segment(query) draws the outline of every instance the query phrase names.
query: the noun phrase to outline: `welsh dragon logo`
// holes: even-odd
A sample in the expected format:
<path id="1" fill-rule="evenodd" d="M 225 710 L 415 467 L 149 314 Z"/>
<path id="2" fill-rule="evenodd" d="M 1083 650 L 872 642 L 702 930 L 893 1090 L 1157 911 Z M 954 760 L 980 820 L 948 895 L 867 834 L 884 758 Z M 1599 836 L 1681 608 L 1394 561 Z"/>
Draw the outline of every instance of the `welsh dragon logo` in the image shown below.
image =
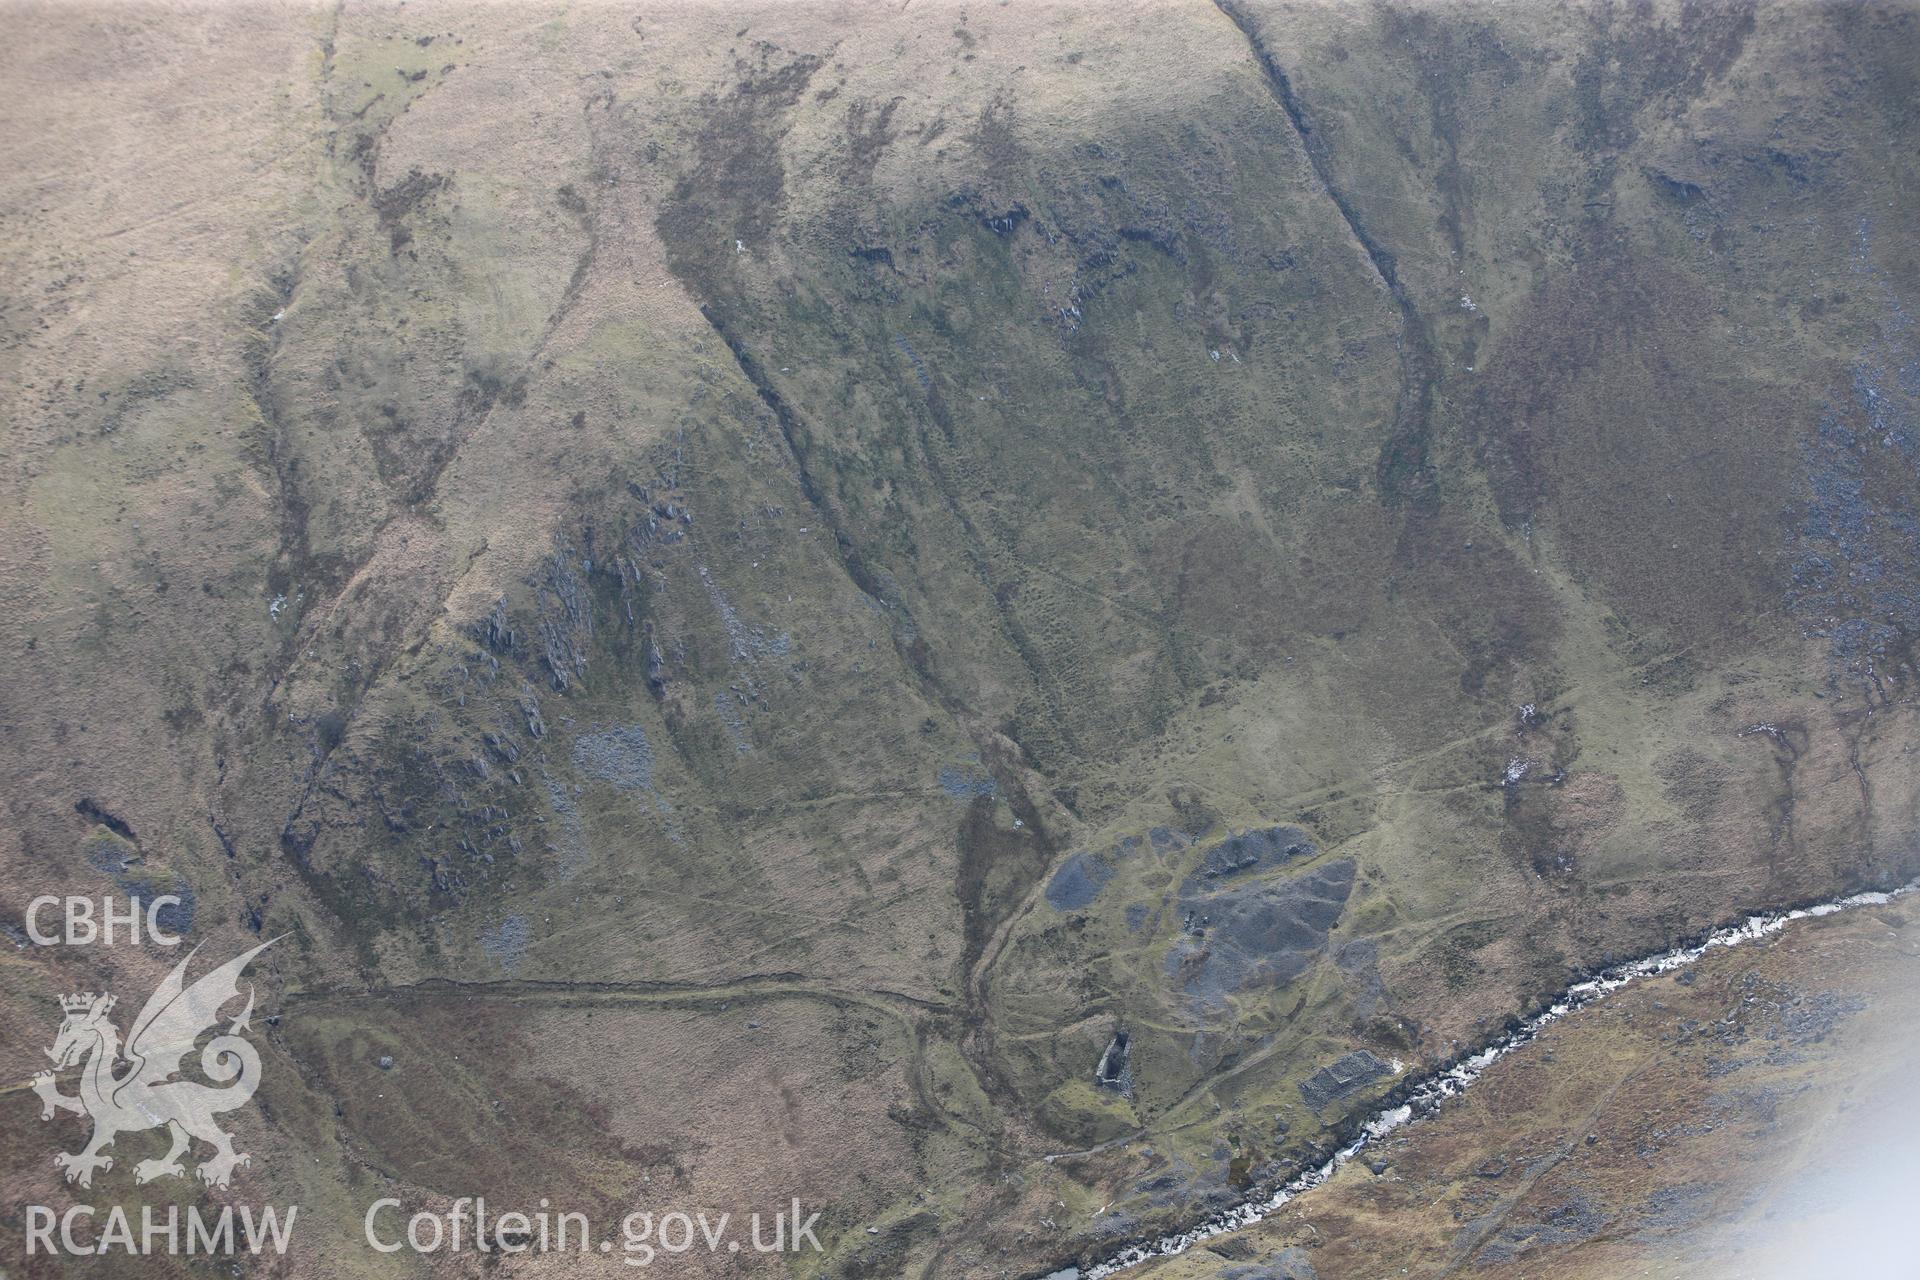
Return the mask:
<path id="1" fill-rule="evenodd" d="M 43 1102 L 42 1120 L 51 1119 L 58 1109 L 92 1117 L 93 1137 L 81 1152 L 54 1155 L 68 1182 L 90 1188 L 95 1170 L 110 1171 L 113 1158 L 101 1154 L 119 1134 L 166 1127 L 172 1143 L 164 1157 L 139 1161 L 134 1168 L 136 1184 L 185 1174 L 181 1160 L 196 1139 L 214 1148 L 214 1155 L 198 1164 L 197 1177 L 214 1187 L 227 1188 L 235 1166 L 250 1164 L 250 1156 L 233 1150 L 233 1136 L 218 1125 L 216 1115 L 243 1106 L 255 1094 L 261 1074 L 258 1052 L 241 1033 L 248 1029 L 254 1001 L 250 985 L 244 1010 L 200 1049 L 200 1067 L 213 1085 L 175 1077 L 203 1032 L 217 1028 L 221 1008 L 240 995 L 239 974 L 277 938 L 255 947 L 187 986 L 184 976 L 198 946 L 167 975 L 140 1010 L 123 1050 L 118 1029 L 108 1016 L 115 1003 L 114 995 L 86 993 L 60 997 L 64 1018 L 49 1054 L 55 1069 L 36 1075 L 31 1086 Z M 55 1073 L 83 1063 L 77 1097 L 58 1092 Z M 130 1065 L 116 1076 L 115 1065 L 123 1059 Z"/>

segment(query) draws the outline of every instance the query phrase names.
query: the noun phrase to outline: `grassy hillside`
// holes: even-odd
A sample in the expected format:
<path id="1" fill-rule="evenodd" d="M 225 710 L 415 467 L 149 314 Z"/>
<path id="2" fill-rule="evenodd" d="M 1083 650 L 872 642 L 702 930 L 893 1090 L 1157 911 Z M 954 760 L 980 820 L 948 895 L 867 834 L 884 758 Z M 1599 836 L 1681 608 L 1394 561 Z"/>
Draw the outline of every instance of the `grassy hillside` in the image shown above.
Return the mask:
<path id="1" fill-rule="evenodd" d="M 183 893 L 209 953 L 286 933 L 258 966 L 277 1011 L 247 1193 L 310 1205 L 302 1269 L 379 1194 L 573 1197 L 591 1205 L 808 1201 L 832 1246 L 805 1274 L 1019 1275 L 1203 1212 L 1321 1147 L 1394 1078 L 1479 1039 L 1590 964 L 1656 947 L 1747 908 L 1806 900 L 1920 871 L 1912 637 L 1920 633 L 1920 339 L 1914 334 L 1914 14 L 1899 6 L 1154 4 L 385 6 L 7 8 L 0 325 L 0 624 L 13 664 L 0 689 L 0 919 L 12 930 L 35 893 Z M 171 956 L 8 949 L 6 1080 L 33 1074 L 56 992 L 156 982 Z M 36 1101 L 0 1094 L 9 1202 L 50 1194 Z M 399 1267 L 359 1250 L 328 1266 Z"/>

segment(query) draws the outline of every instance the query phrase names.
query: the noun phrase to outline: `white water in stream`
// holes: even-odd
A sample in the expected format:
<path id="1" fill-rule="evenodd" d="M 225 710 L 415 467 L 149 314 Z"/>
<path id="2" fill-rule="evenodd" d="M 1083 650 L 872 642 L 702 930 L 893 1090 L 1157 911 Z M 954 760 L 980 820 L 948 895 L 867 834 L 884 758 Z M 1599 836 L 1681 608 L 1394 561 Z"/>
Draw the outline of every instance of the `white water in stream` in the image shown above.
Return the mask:
<path id="1" fill-rule="evenodd" d="M 1570 987 L 1551 1006 L 1483 1050 L 1419 1082 L 1400 1104 L 1373 1114 L 1356 1137 L 1324 1163 L 1301 1174 L 1278 1189 L 1224 1210 L 1189 1230 L 1133 1245 L 1084 1271 L 1071 1267 L 1054 1273 L 1046 1280 L 1100 1280 L 1154 1258 L 1176 1255 L 1217 1236 L 1257 1223 L 1309 1190 L 1323 1184 L 1373 1142 L 1402 1127 L 1431 1115 L 1444 1101 L 1465 1091 L 1498 1059 L 1535 1039 L 1545 1026 L 1637 980 L 1686 967 L 1714 948 L 1735 946 L 1774 934 L 1795 921 L 1834 914 L 1859 907 L 1881 905 L 1920 890 L 1919 880 L 1891 892 L 1866 892 L 1806 908 L 1749 917 L 1742 923 L 1717 930 L 1697 944 L 1622 964 Z"/>

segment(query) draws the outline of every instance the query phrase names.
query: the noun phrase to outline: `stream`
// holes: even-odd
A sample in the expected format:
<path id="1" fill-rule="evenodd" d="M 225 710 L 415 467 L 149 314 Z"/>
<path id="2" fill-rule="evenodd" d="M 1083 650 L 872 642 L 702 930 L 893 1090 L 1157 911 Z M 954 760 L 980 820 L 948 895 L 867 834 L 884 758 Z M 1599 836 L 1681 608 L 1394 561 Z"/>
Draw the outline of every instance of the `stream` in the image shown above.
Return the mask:
<path id="1" fill-rule="evenodd" d="M 1869 891 L 1804 908 L 1750 916 L 1744 922 L 1715 930 L 1695 944 L 1617 965 L 1567 988 L 1548 1008 L 1522 1023 L 1480 1051 L 1443 1068 L 1396 1093 L 1405 1100 L 1374 1113 L 1350 1141 L 1325 1162 L 1296 1176 L 1278 1189 L 1265 1192 L 1218 1213 L 1187 1230 L 1130 1245 L 1089 1268 L 1068 1267 L 1051 1273 L 1045 1280 L 1101 1280 L 1152 1259 L 1180 1254 L 1210 1239 L 1258 1223 L 1305 1192 L 1318 1188 L 1377 1139 L 1433 1114 L 1443 1102 L 1469 1089 L 1494 1062 L 1535 1039 L 1546 1026 L 1640 979 L 1682 969 L 1714 949 L 1739 945 L 1775 934 L 1795 921 L 1834 914 L 1861 907 L 1882 905 L 1920 890 L 1920 879 L 1889 892 Z"/>

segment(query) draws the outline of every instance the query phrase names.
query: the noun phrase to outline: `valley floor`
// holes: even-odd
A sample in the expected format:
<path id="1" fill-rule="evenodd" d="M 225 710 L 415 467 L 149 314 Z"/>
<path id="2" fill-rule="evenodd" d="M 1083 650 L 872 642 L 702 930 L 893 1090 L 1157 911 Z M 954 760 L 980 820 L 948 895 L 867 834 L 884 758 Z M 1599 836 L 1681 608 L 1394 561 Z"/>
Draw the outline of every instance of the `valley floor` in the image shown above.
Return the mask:
<path id="1" fill-rule="evenodd" d="M 1392 1276 L 1605 1279 L 1632 1276 L 1763 1280 L 1791 1276 L 1895 1277 L 1913 1274 L 1912 1197 L 1920 1178 L 1920 1135 L 1908 1099 L 1920 993 L 1920 918 L 1911 899 L 1800 923 L 1756 944 L 1711 952 L 1686 970 L 1637 983 L 1553 1025 L 1428 1121 L 1399 1132 L 1265 1222 L 1128 1273 L 1158 1280 L 1358 1280 Z"/>

